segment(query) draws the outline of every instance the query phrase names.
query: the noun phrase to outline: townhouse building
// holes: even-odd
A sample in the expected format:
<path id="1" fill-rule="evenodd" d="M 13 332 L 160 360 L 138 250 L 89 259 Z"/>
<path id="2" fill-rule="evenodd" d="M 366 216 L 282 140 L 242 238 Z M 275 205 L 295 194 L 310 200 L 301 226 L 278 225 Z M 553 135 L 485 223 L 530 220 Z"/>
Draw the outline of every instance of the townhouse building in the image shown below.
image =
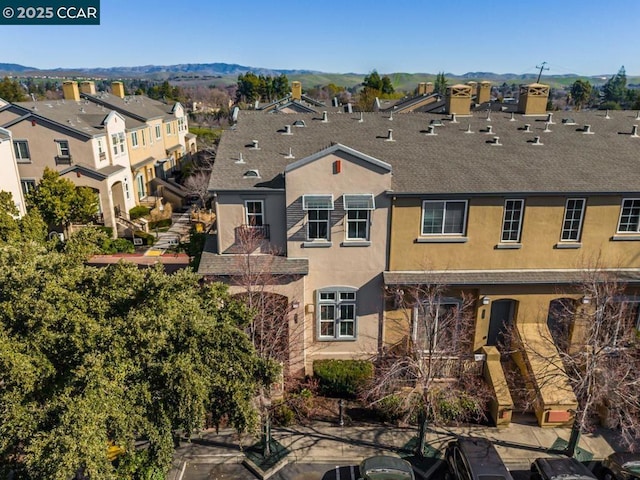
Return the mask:
<path id="1" fill-rule="evenodd" d="M 538 422 L 545 427 L 570 424 L 577 400 L 559 368 L 554 382 L 542 382 L 549 369 L 526 354 L 540 348 L 539 335 L 553 336 L 558 306 L 572 305 L 575 311 L 587 303 L 575 287 L 588 270 L 596 266 L 628 284 L 629 295 L 620 300 L 635 304 L 640 278 L 640 189 L 638 116 L 633 112 L 545 112 L 549 87 L 535 83 L 521 88 L 518 112 L 472 111 L 473 85 L 453 85 L 445 101 L 446 113 L 360 113 L 261 115 L 257 112 L 240 112 L 236 126 L 223 135 L 210 182 L 217 216 L 215 235 L 210 235 L 198 271 L 208 278 L 226 281 L 239 291 L 243 269 L 250 268 L 269 273 L 275 280 L 268 287 L 289 302 L 288 316 L 293 370 L 311 374 L 313 361 L 324 358 L 368 358 L 408 337 L 416 337 L 415 312 L 409 312 L 413 325 L 402 324 L 399 305 L 385 297 L 385 290 L 438 283 L 447 286 L 447 296 L 437 300 L 442 309 L 459 306 L 463 295 L 473 296 L 473 352 L 498 352 L 497 369 L 503 369 L 499 359 L 505 335 L 512 325 L 526 351 L 516 364 L 532 378 Z M 243 232 L 255 232 L 262 240 L 248 251 L 242 248 Z M 508 401 L 496 420 L 510 416 Z M 558 356 L 557 350 L 546 345 L 548 358 Z"/>
<path id="2" fill-rule="evenodd" d="M 0 158 L 2 175 L 0 175 L 0 190 L 11 193 L 13 201 L 20 217 L 26 213 L 26 208 L 23 194 L 20 182 L 20 178 L 15 156 L 12 136 L 10 131 L 5 129 L 0 128 Z"/>

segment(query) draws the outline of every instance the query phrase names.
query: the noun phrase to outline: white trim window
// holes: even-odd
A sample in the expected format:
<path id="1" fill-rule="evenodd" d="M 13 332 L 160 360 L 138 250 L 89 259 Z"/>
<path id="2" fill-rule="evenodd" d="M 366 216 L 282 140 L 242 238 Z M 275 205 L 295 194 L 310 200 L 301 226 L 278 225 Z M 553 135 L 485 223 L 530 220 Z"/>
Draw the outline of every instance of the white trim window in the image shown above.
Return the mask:
<path id="1" fill-rule="evenodd" d="M 162 138 L 161 125 L 157 124 L 159 125 L 155 125 L 155 136 L 158 140 Z"/>
<path id="2" fill-rule="evenodd" d="M 520 199 L 507 199 L 505 200 L 501 239 L 502 242 L 520 242 L 524 210 L 524 200 Z"/>
<path id="3" fill-rule="evenodd" d="M 628 199 L 623 199 L 621 207 L 620 216 L 617 231 L 617 233 L 638 233 L 640 229 L 640 198 L 630 198 Z"/>
<path id="4" fill-rule="evenodd" d="M 465 200 L 441 200 L 437 201 L 429 200 L 424 200 L 422 208 L 421 235 L 465 235 L 465 230 L 468 202 Z"/>
<path id="5" fill-rule="evenodd" d="M 172 131 L 171 122 L 167 122 L 166 125 L 166 131 L 167 135 L 172 135 Z"/>
<path id="6" fill-rule="evenodd" d="M 303 210 L 307 211 L 307 239 L 311 241 L 314 240 L 330 240 L 330 211 L 334 210 L 333 195 L 320 195 L 303 195 L 302 202 L 303 206 Z"/>
<path id="7" fill-rule="evenodd" d="M 137 131 L 135 131 L 131 133 L 131 138 L 132 148 L 137 148 L 139 144 L 138 141 L 138 136 Z"/>
<path id="8" fill-rule="evenodd" d="M 29 163 L 31 162 L 29 150 L 28 141 L 26 140 L 14 140 L 13 143 L 14 148 L 14 152 L 17 163 Z"/>
<path id="9" fill-rule="evenodd" d="M 561 237 L 561 241 L 579 242 L 581 237 L 581 233 L 585 210 L 586 202 L 585 198 L 569 198 L 566 202 Z"/>
<path id="10" fill-rule="evenodd" d="M 344 208 L 346 212 L 346 221 L 345 236 L 346 240 L 369 240 L 370 212 L 375 209 L 375 204 L 373 194 L 344 194 L 343 198 Z"/>
<path id="11" fill-rule="evenodd" d="M 66 140 L 55 140 L 56 146 L 57 144 L 58 155 L 61 157 L 70 157 L 70 151 L 69 142 Z"/>
<path id="12" fill-rule="evenodd" d="M 124 145 L 125 140 L 125 136 L 124 132 L 119 132 L 111 135 L 113 152 L 114 156 L 124 153 L 125 148 Z"/>
<path id="13" fill-rule="evenodd" d="M 23 194 L 27 195 L 33 192 L 36 188 L 37 183 L 35 179 L 24 179 L 24 178 L 20 180 L 23 193 Z"/>
<path id="14" fill-rule="evenodd" d="M 317 291 L 317 302 L 318 338 L 321 340 L 352 340 L 356 338 L 357 327 L 356 302 L 356 295 L 357 289 L 350 287 L 329 287 Z"/>
<path id="15" fill-rule="evenodd" d="M 427 302 L 421 302 L 414 308 L 413 317 L 414 321 L 412 332 L 413 339 L 423 352 L 449 352 L 456 354 L 461 341 L 464 334 L 460 320 L 460 310 L 462 303 L 459 299 L 451 298 L 442 298 L 433 303 Z"/>
<path id="16" fill-rule="evenodd" d="M 265 225 L 264 218 L 264 202 L 261 200 L 245 200 L 245 221 L 247 226 L 252 227 L 261 227 Z"/>
<path id="17" fill-rule="evenodd" d="M 187 129 L 186 126 L 185 118 L 183 117 L 179 117 L 177 120 L 178 127 L 178 131 L 182 132 L 183 131 Z"/>

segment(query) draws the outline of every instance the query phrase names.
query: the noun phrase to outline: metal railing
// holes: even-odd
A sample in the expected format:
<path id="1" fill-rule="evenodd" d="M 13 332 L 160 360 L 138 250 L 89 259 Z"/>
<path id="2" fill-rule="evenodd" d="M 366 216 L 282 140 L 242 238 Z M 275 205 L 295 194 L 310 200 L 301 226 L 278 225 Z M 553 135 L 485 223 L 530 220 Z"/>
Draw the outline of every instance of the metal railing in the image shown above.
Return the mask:
<path id="1" fill-rule="evenodd" d="M 72 160 L 72 156 L 70 155 L 56 155 L 55 157 L 55 161 L 56 165 L 70 165 L 73 163 Z"/>

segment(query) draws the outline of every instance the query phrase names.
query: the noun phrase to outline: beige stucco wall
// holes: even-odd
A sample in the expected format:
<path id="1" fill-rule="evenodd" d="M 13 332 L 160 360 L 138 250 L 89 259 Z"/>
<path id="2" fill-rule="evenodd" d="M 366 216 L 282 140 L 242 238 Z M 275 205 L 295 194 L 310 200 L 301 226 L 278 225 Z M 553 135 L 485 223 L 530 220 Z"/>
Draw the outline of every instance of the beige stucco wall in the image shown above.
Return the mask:
<path id="1" fill-rule="evenodd" d="M 417 243 L 421 230 L 422 200 L 417 198 L 397 198 L 394 205 L 391 225 L 390 270 L 418 270 L 426 268 L 439 270 L 472 269 L 552 268 L 576 268 L 591 265 L 597 260 L 604 266 L 613 267 L 621 266 L 630 267 L 640 267 L 639 246 L 637 242 L 611 241 L 612 236 L 616 233 L 622 196 L 588 197 L 582 232 L 581 247 L 574 249 L 558 249 L 564 213 L 566 197 L 526 197 L 521 242 L 521 248 L 508 250 L 494 248 L 500 243 L 505 197 L 473 198 L 469 200 L 466 243 Z"/>
<path id="2" fill-rule="evenodd" d="M 391 175 L 388 171 L 342 152 L 338 152 L 321 158 L 286 173 L 286 187 L 288 257 L 309 258 L 309 274 L 305 279 L 304 297 L 305 313 L 306 369 L 310 374 L 313 360 L 325 358 L 368 358 L 378 352 L 383 306 L 383 288 L 382 275 L 386 261 L 388 215 L 389 201 L 384 192 L 390 188 Z M 333 194 L 334 205 L 342 204 L 342 195 L 372 193 L 375 199 L 375 209 L 370 216 L 370 246 L 349 246 L 345 239 L 346 219 L 332 212 L 331 219 L 330 246 L 322 248 L 311 248 L 306 245 L 306 216 L 301 206 L 302 196 L 306 194 Z M 318 341 L 318 309 L 315 305 L 317 289 L 334 286 L 347 286 L 357 288 L 357 309 L 356 340 Z M 335 173 L 334 162 L 340 160 L 342 168 L 341 173 Z"/>

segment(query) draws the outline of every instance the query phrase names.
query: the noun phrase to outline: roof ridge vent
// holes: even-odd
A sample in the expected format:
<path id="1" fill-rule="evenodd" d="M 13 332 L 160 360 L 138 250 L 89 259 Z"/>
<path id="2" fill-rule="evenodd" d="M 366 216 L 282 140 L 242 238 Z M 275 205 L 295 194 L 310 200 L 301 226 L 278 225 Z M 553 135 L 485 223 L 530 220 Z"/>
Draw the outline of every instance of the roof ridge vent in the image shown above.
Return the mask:
<path id="1" fill-rule="evenodd" d="M 360 117 L 358 121 L 359 123 L 363 123 L 364 122 L 364 118 L 362 110 L 360 113 Z"/>
<path id="2" fill-rule="evenodd" d="M 394 142 L 395 140 L 393 138 L 393 129 L 388 129 L 388 134 L 386 139 L 385 140 L 385 141 L 390 142 Z"/>
<path id="3" fill-rule="evenodd" d="M 492 134 L 494 133 L 491 125 L 487 126 L 487 127 L 485 131 L 486 134 Z"/>
<path id="4" fill-rule="evenodd" d="M 502 146 L 502 143 L 500 143 L 500 138 L 499 136 L 495 136 L 491 142 L 490 141 L 490 145 L 495 146 Z"/>
<path id="5" fill-rule="evenodd" d="M 639 137 L 638 132 L 638 125 L 633 125 L 632 128 L 631 137 L 635 138 Z"/>
<path id="6" fill-rule="evenodd" d="M 582 132 L 584 134 L 593 134 L 595 133 L 591 131 L 591 125 L 589 124 L 585 124 L 583 129 Z"/>
<path id="7" fill-rule="evenodd" d="M 609 111 L 607 108 L 605 115 L 605 117 L 603 118 L 607 119 L 611 119 L 610 114 L 609 116 Z"/>
<path id="8" fill-rule="evenodd" d="M 526 133 L 530 133 L 531 131 L 531 125 L 529 124 L 525 124 L 523 128 L 523 131 Z"/>
<path id="9" fill-rule="evenodd" d="M 473 134 L 474 132 L 472 130 L 471 125 L 469 122 L 467 129 L 464 133 L 469 134 Z"/>
<path id="10" fill-rule="evenodd" d="M 243 164 L 246 163 L 243 157 L 243 153 L 241 152 L 240 151 L 239 157 L 236 161 L 235 163 L 239 164 Z"/>
<path id="11" fill-rule="evenodd" d="M 556 124 L 553 121 L 553 113 L 548 113 L 547 116 L 546 122 L 550 125 Z"/>
<path id="12" fill-rule="evenodd" d="M 291 125 L 285 125 L 285 132 L 284 130 L 283 135 L 293 135 L 291 128 Z"/>
<path id="13" fill-rule="evenodd" d="M 550 128 L 551 123 L 550 122 L 546 122 L 545 125 L 545 129 L 542 131 L 546 133 L 552 132 Z"/>
<path id="14" fill-rule="evenodd" d="M 283 158 L 290 159 L 294 159 L 295 157 L 292 152 L 292 148 L 290 147 L 289 146 L 289 150 L 288 154 Z"/>
<path id="15" fill-rule="evenodd" d="M 456 115 L 456 113 L 452 113 L 451 116 L 451 123 L 458 123 Z"/>
<path id="16" fill-rule="evenodd" d="M 515 116 L 515 112 L 511 112 L 510 120 L 508 121 L 516 121 Z"/>
<path id="17" fill-rule="evenodd" d="M 430 125 L 427 127 L 427 131 L 426 135 L 433 136 L 437 135 L 436 130 L 435 132 L 435 127 L 434 125 Z"/>
<path id="18" fill-rule="evenodd" d="M 544 145 L 541 141 L 541 137 L 536 135 L 531 143 L 533 145 Z"/>
<path id="19" fill-rule="evenodd" d="M 322 123 L 328 123 L 328 115 L 327 111 L 323 111 L 322 114 Z"/>

